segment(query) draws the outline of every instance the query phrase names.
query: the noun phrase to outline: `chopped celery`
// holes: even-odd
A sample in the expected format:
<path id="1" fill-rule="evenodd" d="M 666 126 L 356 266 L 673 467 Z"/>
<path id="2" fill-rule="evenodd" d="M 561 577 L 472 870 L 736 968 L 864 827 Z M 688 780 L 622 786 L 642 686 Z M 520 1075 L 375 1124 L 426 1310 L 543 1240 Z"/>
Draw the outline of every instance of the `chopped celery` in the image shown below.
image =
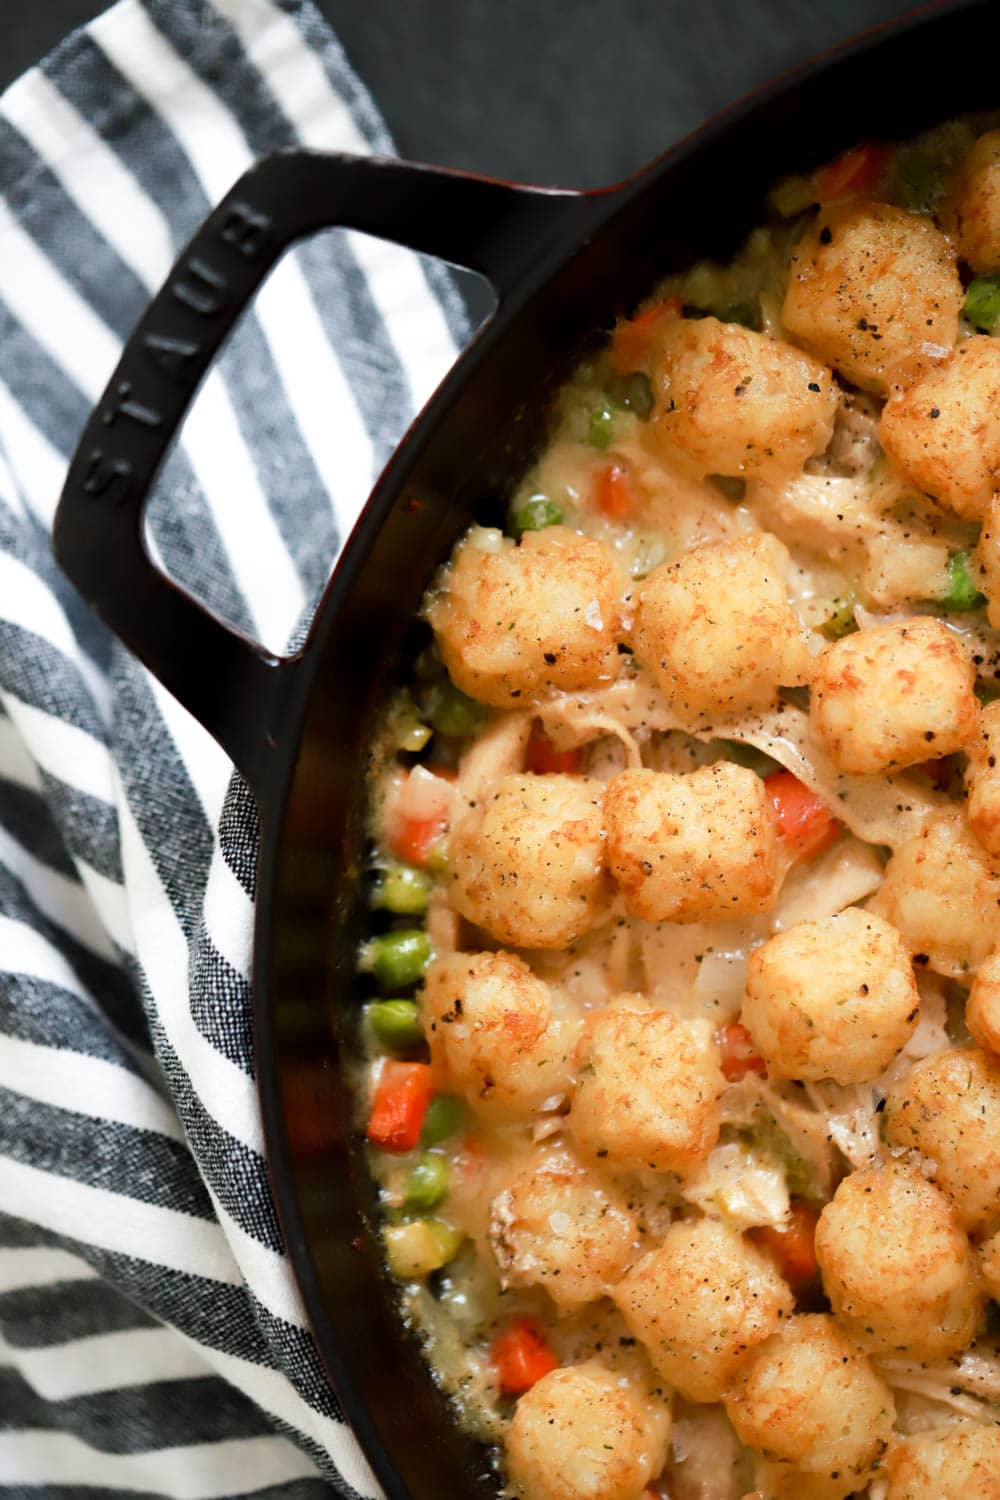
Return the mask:
<path id="1" fill-rule="evenodd" d="M 403 1224 L 387 1226 L 383 1232 L 388 1264 L 393 1275 L 402 1280 L 422 1279 L 454 1258 L 462 1242 L 462 1237 L 454 1228 L 438 1219 L 417 1219 Z"/>
<path id="2" fill-rule="evenodd" d="M 438 1205 L 447 1194 L 450 1184 L 450 1176 L 447 1162 L 441 1154 L 425 1153 L 407 1175 L 403 1187 L 404 1208 L 411 1210 L 428 1210 Z"/>
<path id="3" fill-rule="evenodd" d="M 510 528 L 518 536 L 527 531 L 541 530 L 549 526 L 561 524 L 564 520 L 564 514 L 560 507 L 543 495 L 535 495 L 510 511 Z"/>
<path id="4" fill-rule="evenodd" d="M 631 412 L 641 421 L 646 421 L 652 413 L 654 402 L 653 392 L 649 378 L 644 372 L 636 371 L 625 374 L 614 376 L 607 382 L 606 393 L 609 401 L 615 406 Z"/>
<path id="5" fill-rule="evenodd" d="M 417 1006 L 413 1001 L 401 999 L 372 1002 L 367 1009 L 367 1017 L 373 1033 L 383 1045 L 396 1049 L 406 1048 L 414 1045 L 422 1039 L 422 1035 Z"/>
<path id="6" fill-rule="evenodd" d="M 379 872 L 372 894 L 371 903 L 374 907 L 402 915 L 419 915 L 426 909 L 432 885 L 431 879 L 427 872 L 411 864 L 397 862 Z"/>
<path id="7" fill-rule="evenodd" d="M 1000 276 L 984 276 L 975 278 L 968 287 L 963 307 L 963 316 L 982 332 L 992 333 L 1000 317 Z"/>
<path id="8" fill-rule="evenodd" d="M 591 446 L 599 450 L 605 450 L 609 446 L 613 436 L 616 417 L 615 411 L 609 401 L 602 401 L 600 405 L 591 413 L 588 425 L 587 439 Z"/>
<path id="9" fill-rule="evenodd" d="M 978 608 L 986 602 L 985 597 L 977 588 L 970 571 L 970 555 L 966 550 L 951 552 L 949 559 L 949 589 L 939 602 L 944 609 L 955 612 L 966 611 Z"/>
<path id="10" fill-rule="evenodd" d="M 855 615 L 855 598 L 851 594 L 835 598 L 832 602 L 832 613 L 819 627 L 820 631 L 828 640 L 836 641 L 858 630 Z"/>
<path id="11" fill-rule="evenodd" d="M 432 1099 L 425 1115 L 421 1135 L 421 1145 L 432 1146 L 440 1143 L 457 1133 L 464 1125 L 466 1118 L 466 1112 L 460 1101 L 450 1095 L 439 1094 Z"/>
<path id="12" fill-rule="evenodd" d="M 429 1228 L 440 1258 L 439 1265 L 446 1264 L 455 1258 L 462 1244 L 463 1235 L 453 1226 L 438 1218 L 430 1218 L 425 1221 Z"/>
<path id="13" fill-rule="evenodd" d="M 770 1155 L 780 1163 L 784 1170 L 789 1191 L 792 1196 L 814 1199 L 818 1196 L 814 1175 L 807 1162 L 801 1157 L 785 1134 L 775 1122 L 769 1118 L 757 1120 L 749 1126 L 740 1128 L 738 1133 L 752 1150 L 761 1154 Z"/>
<path id="14" fill-rule="evenodd" d="M 423 749 L 431 739 L 433 731 L 430 726 L 420 721 L 415 714 L 402 717 L 395 728 L 394 742 L 397 749 L 416 754 Z"/>

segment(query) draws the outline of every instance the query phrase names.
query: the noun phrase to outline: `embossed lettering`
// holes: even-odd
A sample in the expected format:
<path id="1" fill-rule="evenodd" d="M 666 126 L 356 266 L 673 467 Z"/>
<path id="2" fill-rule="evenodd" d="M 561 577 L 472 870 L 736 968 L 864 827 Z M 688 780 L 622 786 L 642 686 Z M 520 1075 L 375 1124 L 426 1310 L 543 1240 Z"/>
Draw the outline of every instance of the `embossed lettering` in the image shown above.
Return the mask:
<path id="1" fill-rule="evenodd" d="M 184 265 L 171 289 L 173 297 L 200 315 L 211 316 L 221 311 L 227 300 L 228 289 L 226 279 L 223 275 L 198 257 L 191 257 Z"/>
<path id="2" fill-rule="evenodd" d="M 120 415 L 149 427 L 159 427 L 163 421 L 160 414 L 132 397 L 132 387 L 130 382 L 123 381 L 118 383 L 114 397 L 110 398 L 112 403 L 102 410 L 102 420 L 106 426 L 111 427 Z"/>
<path id="3" fill-rule="evenodd" d="M 220 231 L 220 238 L 247 258 L 253 258 L 258 255 L 263 247 L 266 235 L 272 224 L 272 218 L 243 201 L 237 201 L 230 205 Z"/>
<path id="4" fill-rule="evenodd" d="M 183 375 L 186 364 L 201 352 L 201 347 L 198 343 L 152 333 L 145 336 L 143 343 L 152 361 L 170 377 L 175 378 Z"/>
<path id="5" fill-rule="evenodd" d="M 129 461 L 107 455 L 102 448 L 97 447 L 90 451 L 82 487 L 85 495 L 103 498 L 115 505 L 126 499 L 133 467 Z"/>

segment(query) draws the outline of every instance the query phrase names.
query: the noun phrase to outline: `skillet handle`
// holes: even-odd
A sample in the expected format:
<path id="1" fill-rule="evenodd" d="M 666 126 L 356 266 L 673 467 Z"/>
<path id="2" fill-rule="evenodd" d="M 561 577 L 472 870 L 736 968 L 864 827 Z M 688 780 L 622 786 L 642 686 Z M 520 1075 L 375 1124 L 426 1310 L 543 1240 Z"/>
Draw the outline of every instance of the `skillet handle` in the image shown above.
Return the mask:
<path id="1" fill-rule="evenodd" d="M 501 301 L 535 259 L 576 230 L 583 197 L 389 160 L 289 151 L 265 158 L 244 175 L 201 226 L 135 329 L 101 400 L 87 423 L 69 470 L 55 519 L 53 545 L 59 564 L 97 614 L 223 746 L 259 797 L 264 793 L 285 707 L 301 656 L 279 658 L 221 622 L 153 565 L 143 545 L 141 516 L 153 481 L 206 372 L 231 329 L 279 256 L 298 238 L 335 224 L 373 234 L 479 272 L 491 281 Z"/>

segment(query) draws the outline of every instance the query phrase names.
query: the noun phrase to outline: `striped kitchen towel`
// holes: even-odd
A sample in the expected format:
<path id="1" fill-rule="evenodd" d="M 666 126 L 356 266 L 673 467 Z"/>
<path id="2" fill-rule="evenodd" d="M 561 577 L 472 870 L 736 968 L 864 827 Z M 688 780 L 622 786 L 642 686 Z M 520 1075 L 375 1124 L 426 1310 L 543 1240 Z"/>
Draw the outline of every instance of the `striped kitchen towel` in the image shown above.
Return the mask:
<path id="1" fill-rule="evenodd" d="M 135 321 L 198 222 L 256 156 L 286 146 L 391 152 L 384 126 L 316 10 L 296 0 L 122 0 L 0 97 L 0 1493 L 30 1496 L 288 1496 L 376 1494 L 376 1486 L 327 1388 L 285 1260 L 262 1157 L 247 995 L 256 832 L 251 798 L 219 748 L 89 614 L 53 565 L 48 536 L 68 457 Z M 360 236 L 327 232 L 282 261 L 202 390 L 148 513 L 150 538 L 160 563 L 221 615 L 278 649 L 299 629 L 325 582 L 334 553 L 396 438 L 449 364 L 465 331 L 459 297 L 441 268 Z"/>

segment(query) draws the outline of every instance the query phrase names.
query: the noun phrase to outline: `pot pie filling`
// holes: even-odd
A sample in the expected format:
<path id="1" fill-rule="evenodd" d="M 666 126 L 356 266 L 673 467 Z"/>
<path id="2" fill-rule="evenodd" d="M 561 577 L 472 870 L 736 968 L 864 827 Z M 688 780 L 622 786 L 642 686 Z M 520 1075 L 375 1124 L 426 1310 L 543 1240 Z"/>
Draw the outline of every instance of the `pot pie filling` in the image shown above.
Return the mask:
<path id="1" fill-rule="evenodd" d="M 424 601 L 433 639 L 388 711 L 372 758 L 373 930 L 359 957 L 366 985 L 364 1123 L 383 1213 L 381 1233 L 405 1312 L 466 1429 L 496 1448 L 503 1492 L 524 1500 L 809 1500 L 1000 1498 L 1000 833 L 1000 129 L 977 116 L 900 146 L 864 145 L 771 193 L 767 218 L 730 265 L 700 264 L 665 281 L 558 393 L 546 446 L 511 499 L 505 528 L 473 527 L 459 541 Z"/>

